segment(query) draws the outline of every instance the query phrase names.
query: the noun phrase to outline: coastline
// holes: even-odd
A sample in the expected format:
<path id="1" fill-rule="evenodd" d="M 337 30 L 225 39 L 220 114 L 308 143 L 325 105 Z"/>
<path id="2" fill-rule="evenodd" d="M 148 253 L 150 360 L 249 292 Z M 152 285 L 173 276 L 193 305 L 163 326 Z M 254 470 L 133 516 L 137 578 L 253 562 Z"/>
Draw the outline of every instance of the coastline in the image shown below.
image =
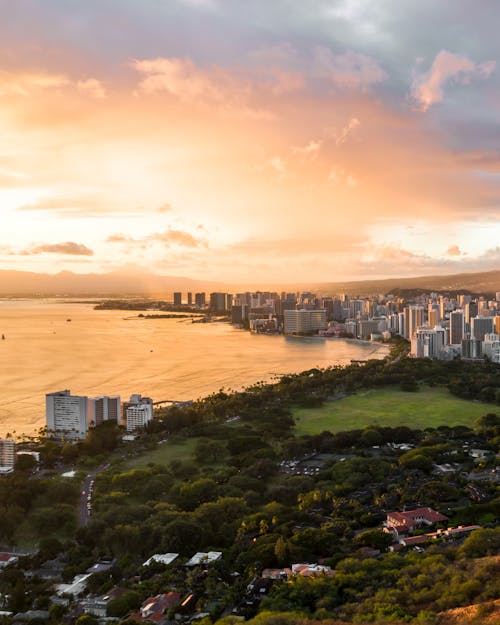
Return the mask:
<path id="1" fill-rule="evenodd" d="M 7 340 L 1 342 L 0 361 L 4 383 L 0 393 L 0 432 L 36 433 L 45 423 L 44 394 L 67 388 L 76 396 L 120 395 L 123 399 L 135 392 L 157 399 L 172 397 L 180 401 L 203 398 L 223 388 L 241 390 L 260 381 L 271 382 L 276 379 L 276 374 L 296 374 L 309 369 L 348 364 L 353 360 L 384 358 L 390 347 L 351 339 L 328 341 L 315 337 L 297 337 L 273 336 L 274 342 L 255 340 L 256 334 L 238 329 L 225 322 L 202 324 L 186 322 L 180 323 L 175 319 L 151 319 L 143 323 L 124 320 L 123 311 L 101 311 L 97 315 L 89 304 L 74 303 L 71 307 L 72 322 L 68 323 L 68 306 L 59 299 L 23 299 L 4 301 L 2 328 Z"/>

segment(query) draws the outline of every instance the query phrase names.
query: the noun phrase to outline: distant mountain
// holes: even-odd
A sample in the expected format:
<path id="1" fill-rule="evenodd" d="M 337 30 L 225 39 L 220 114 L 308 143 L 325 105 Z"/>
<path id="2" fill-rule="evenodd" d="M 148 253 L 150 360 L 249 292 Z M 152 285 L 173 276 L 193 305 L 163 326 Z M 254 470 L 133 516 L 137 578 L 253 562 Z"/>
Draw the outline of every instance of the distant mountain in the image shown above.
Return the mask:
<path id="1" fill-rule="evenodd" d="M 198 280 L 176 276 L 163 276 L 145 272 L 141 269 L 134 267 L 102 274 L 78 274 L 66 271 L 55 274 L 47 274 L 9 270 L 0 270 L 0 296 L 41 296 L 60 295 L 83 296 L 146 296 L 167 297 L 174 291 L 204 291 L 217 290 L 235 293 L 241 291 L 258 289 L 285 291 L 309 290 L 326 295 L 330 295 L 342 293 L 362 296 L 392 293 L 397 295 L 410 296 L 422 292 L 437 291 L 445 293 L 469 292 L 475 294 L 493 294 L 500 290 L 500 270 L 439 276 L 427 276 L 324 283 L 303 283 L 266 285 L 258 282 L 249 283 L 244 275 L 239 285 L 218 282 Z"/>
<path id="2" fill-rule="evenodd" d="M 317 290 L 323 293 L 345 293 L 349 295 L 371 295 L 392 293 L 406 295 L 418 292 L 425 292 L 434 291 L 455 293 L 460 292 L 468 292 L 476 294 L 493 294 L 500 290 L 500 270 L 493 271 L 447 275 L 394 278 L 389 279 L 325 283 L 308 286 L 313 290 Z"/>
<path id="3" fill-rule="evenodd" d="M 55 274 L 46 274 L 20 271 L 0 270 L 0 295 L 5 296 L 35 296 L 63 295 L 90 296 L 126 296 L 158 296 L 165 297 L 173 291 L 200 291 L 211 289 L 222 288 L 222 284 L 205 282 L 182 277 L 156 275 L 143 273 L 136 270 L 126 271 L 121 270 L 103 274 L 78 274 L 66 271 Z"/>

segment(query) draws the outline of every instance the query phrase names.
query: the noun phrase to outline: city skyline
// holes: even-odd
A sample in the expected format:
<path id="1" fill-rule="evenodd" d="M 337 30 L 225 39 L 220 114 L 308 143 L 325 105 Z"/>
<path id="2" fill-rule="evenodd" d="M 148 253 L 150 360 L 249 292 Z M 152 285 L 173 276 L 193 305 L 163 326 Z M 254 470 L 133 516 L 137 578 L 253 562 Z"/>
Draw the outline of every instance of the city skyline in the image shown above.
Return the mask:
<path id="1" fill-rule="evenodd" d="M 264 284 L 446 274 L 496 269 L 500 258 L 498 115 L 500 103 L 499 45 L 495 30 L 500 12 L 494 2 L 483 2 L 480 12 L 471 1 L 388 3 L 383 5 L 363 0 L 314 1 L 308 4 L 281 0 L 273 3 L 212 0 L 132 1 L 94 0 L 77 7 L 55 0 L 22 0 L 1 6 L 0 83 L 0 204 L 3 220 L 0 244 L 0 269 L 43 272 L 104 273 L 132 265 L 140 281 L 141 271 L 235 284 L 247 275 Z"/>

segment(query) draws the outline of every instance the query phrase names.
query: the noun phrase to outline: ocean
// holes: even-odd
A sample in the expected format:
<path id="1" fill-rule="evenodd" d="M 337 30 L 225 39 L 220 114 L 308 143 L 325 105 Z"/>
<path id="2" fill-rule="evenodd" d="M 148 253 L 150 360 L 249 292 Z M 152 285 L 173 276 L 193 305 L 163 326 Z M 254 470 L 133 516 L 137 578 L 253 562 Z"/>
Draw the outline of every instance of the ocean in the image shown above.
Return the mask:
<path id="1" fill-rule="evenodd" d="M 221 322 L 197 324 L 188 319 L 152 319 L 138 318 L 138 312 L 94 310 L 93 304 L 61 299 L 0 299 L 0 333 L 6 337 L 0 341 L 0 437 L 9 432 L 32 434 L 45 424 L 45 393 L 69 388 L 73 394 L 90 395 L 121 395 L 123 401 L 133 392 L 152 397 L 153 401 L 196 399 L 223 388 L 237 390 L 261 380 L 270 380 L 279 375 L 337 364 L 347 364 L 353 359 L 382 358 L 388 353 L 385 346 L 350 340 L 256 335 Z"/>

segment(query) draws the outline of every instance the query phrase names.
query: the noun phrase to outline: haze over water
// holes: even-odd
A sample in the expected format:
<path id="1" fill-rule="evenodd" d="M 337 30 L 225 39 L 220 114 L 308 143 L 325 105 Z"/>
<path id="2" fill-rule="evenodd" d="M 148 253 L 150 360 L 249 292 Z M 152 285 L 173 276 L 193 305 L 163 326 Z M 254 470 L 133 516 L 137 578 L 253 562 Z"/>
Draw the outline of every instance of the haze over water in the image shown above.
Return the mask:
<path id="1" fill-rule="evenodd" d="M 386 347 L 344 340 L 305 339 L 258 335 L 234 328 L 228 323 L 192 324 L 190 319 L 140 319 L 135 311 L 95 311 L 92 304 L 64 303 L 60 300 L 0 300 L 0 330 L 7 338 L 0 341 L 0 436 L 9 432 L 32 433 L 45 424 L 45 393 L 67 388 L 77 395 L 121 394 L 122 400 L 134 392 L 149 396 L 155 400 L 184 400 L 202 397 L 221 388 L 240 389 L 260 380 L 268 380 L 276 375 L 340 363 L 347 364 L 353 359 L 383 357 L 386 353 Z"/>

